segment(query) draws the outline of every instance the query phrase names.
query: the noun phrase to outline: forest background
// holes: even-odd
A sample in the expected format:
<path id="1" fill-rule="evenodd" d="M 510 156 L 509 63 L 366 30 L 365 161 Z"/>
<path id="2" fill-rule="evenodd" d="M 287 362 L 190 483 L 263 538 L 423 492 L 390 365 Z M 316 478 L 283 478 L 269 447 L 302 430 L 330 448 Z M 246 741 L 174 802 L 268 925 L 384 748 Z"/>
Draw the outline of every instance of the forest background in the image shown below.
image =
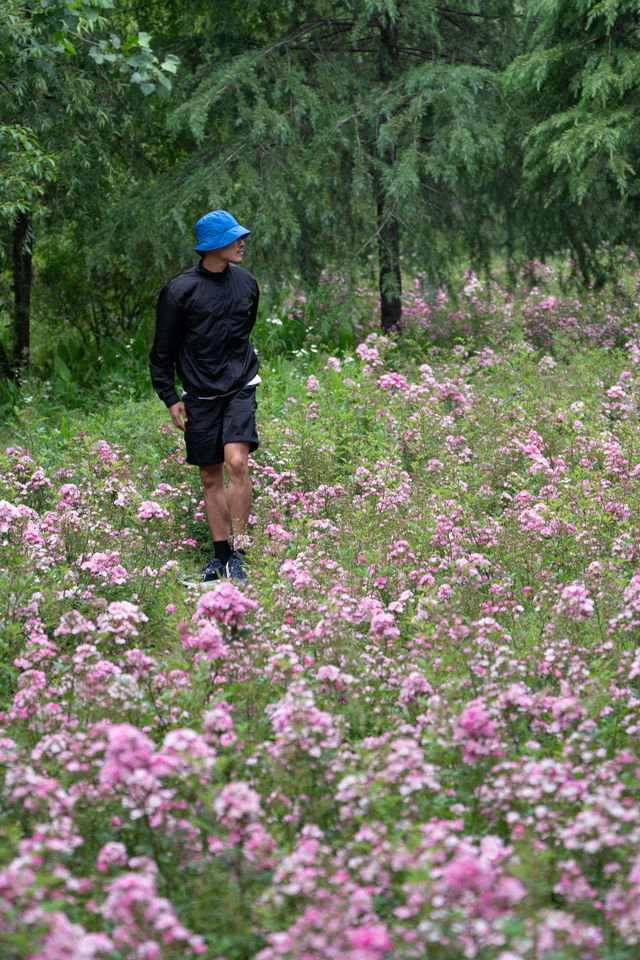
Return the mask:
<path id="1" fill-rule="evenodd" d="M 416 278 L 427 301 L 463 263 L 484 274 L 501 258 L 516 277 L 518 264 L 569 252 L 574 267 L 567 281 L 598 286 L 617 283 L 616 251 L 637 247 L 639 188 L 635 174 L 640 138 L 638 29 L 640 5 L 636 0 L 493 0 L 441 3 L 430 0 L 363 0 L 359 2 L 251 0 L 230 4 L 140 0 L 0 0 L 0 54 L 3 92 L 0 108 L 0 283 L 2 291 L 0 351 L 3 400 L 13 402 L 25 373 L 73 396 L 97 385 L 96 370 L 114 373 L 141 390 L 157 292 L 167 278 L 192 262 L 192 224 L 207 209 L 225 207 L 252 229 L 250 267 L 262 282 L 264 305 L 286 302 L 293 288 L 320 292 L 323 305 L 339 302 L 339 322 L 325 327 L 310 304 L 302 320 L 314 339 L 349 341 L 358 317 L 350 294 L 365 283 L 380 291 L 380 321 L 386 331 L 401 321 L 403 279 Z M 281 348 L 301 346 L 300 317 L 285 317 Z"/>

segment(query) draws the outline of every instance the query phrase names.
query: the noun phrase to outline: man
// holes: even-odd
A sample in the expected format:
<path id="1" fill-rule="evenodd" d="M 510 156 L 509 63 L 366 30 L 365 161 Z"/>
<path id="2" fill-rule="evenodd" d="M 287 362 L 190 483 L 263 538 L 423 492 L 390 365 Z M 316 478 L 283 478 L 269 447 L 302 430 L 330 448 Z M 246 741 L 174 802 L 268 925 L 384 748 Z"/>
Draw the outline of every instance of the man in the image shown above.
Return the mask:
<path id="1" fill-rule="evenodd" d="M 245 239 L 250 232 L 225 210 L 213 210 L 195 223 L 196 251 L 202 254 L 199 263 L 170 280 L 159 294 L 155 336 L 150 356 L 151 379 L 156 393 L 167 406 L 173 424 L 185 434 L 187 462 L 198 466 L 203 486 L 206 517 L 214 545 L 214 556 L 198 574 L 182 578 L 183 583 L 209 583 L 225 576 L 246 583 L 246 533 L 252 498 L 248 466 L 248 454 L 259 447 L 255 421 L 258 360 L 249 339 L 256 317 L 260 290 L 255 279 L 242 265 Z M 175 372 L 182 383 L 182 398 L 175 390 Z M 226 466 L 228 485 L 223 481 Z"/>

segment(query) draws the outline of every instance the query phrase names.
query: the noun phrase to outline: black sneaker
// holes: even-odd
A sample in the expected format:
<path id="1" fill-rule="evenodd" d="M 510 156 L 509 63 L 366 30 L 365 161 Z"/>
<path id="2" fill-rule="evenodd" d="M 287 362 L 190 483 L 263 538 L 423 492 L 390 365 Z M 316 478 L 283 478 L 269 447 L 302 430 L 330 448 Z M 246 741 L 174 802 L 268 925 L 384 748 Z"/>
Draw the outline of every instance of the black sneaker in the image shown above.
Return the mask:
<path id="1" fill-rule="evenodd" d="M 187 575 L 179 578 L 179 582 L 185 586 L 196 585 L 205 585 L 216 581 L 222 579 L 226 576 L 225 566 L 218 558 L 214 557 L 203 567 L 199 573 Z"/>
<path id="2" fill-rule="evenodd" d="M 245 568 L 246 566 L 246 557 L 244 553 L 239 551 L 234 550 L 226 566 L 226 576 L 230 579 L 234 580 L 239 583 L 248 583 L 248 579 Z"/>

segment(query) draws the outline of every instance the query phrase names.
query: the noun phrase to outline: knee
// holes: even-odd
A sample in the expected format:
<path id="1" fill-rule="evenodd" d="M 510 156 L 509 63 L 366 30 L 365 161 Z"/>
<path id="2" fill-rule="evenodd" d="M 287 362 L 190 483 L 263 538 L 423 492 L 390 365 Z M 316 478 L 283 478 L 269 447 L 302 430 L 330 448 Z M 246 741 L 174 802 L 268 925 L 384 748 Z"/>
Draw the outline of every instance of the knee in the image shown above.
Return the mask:
<path id="1" fill-rule="evenodd" d="M 235 480 L 241 479 L 248 475 L 248 457 L 241 452 L 237 451 L 233 451 L 226 457 L 225 461 L 229 477 Z"/>
<path id="2" fill-rule="evenodd" d="M 221 464 L 214 467 L 200 467 L 200 475 L 204 490 L 207 491 L 215 490 L 217 487 L 224 486 L 224 478 Z"/>

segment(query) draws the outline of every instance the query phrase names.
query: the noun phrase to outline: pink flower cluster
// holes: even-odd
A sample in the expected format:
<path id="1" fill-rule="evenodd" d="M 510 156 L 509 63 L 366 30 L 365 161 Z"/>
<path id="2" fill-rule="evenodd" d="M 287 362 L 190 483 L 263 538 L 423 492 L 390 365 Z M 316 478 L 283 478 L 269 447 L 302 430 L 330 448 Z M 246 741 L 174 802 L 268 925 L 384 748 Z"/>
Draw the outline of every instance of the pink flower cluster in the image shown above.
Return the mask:
<path id="1" fill-rule="evenodd" d="M 428 355 L 409 353 L 402 338 L 367 334 L 353 353 L 316 361 L 302 354 L 285 390 L 265 384 L 261 448 L 251 466 L 255 489 L 250 586 L 219 582 L 202 594 L 176 585 L 176 568 L 191 562 L 204 516 L 197 479 L 185 465 L 181 439 L 164 419 L 158 429 L 158 462 L 152 471 L 120 438 L 79 434 L 41 455 L 17 445 L 0 453 L 0 527 L 4 661 L 0 713 L 1 816 L 8 830 L 0 870 L 0 937 L 18 954 L 48 960 L 172 960 L 196 956 L 269 960 L 422 960 L 426 957 L 489 960 L 633 960 L 640 944 L 640 652 L 640 540 L 635 395 L 640 332 L 636 311 L 591 292 L 581 300 L 563 295 L 550 269 L 532 262 L 516 295 L 468 272 L 457 300 L 419 278 L 404 302 L 414 344 L 429 342 Z"/>

